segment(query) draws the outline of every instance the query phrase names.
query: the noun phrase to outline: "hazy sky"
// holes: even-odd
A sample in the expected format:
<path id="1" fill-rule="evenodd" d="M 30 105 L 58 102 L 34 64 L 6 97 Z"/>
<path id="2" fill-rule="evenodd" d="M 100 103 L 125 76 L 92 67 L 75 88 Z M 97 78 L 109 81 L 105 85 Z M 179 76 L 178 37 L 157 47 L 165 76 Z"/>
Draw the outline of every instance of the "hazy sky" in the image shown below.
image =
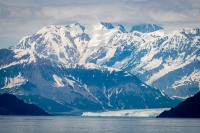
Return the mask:
<path id="1" fill-rule="evenodd" d="M 163 26 L 171 29 L 188 28 L 200 27 L 200 0 L 0 0 L 0 48 L 5 48 L 17 44 L 22 37 L 25 36 L 30 35 L 34 33 L 44 26 L 47 26 L 53 24 L 62 24 L 66 25 L 75 22 L 79 22 L 84 25 L 100 21 L 106 22 L 110 22 L 115 24 L 119 24 L 118 23 L 130 28 L 133 24 L 148 23 L 152 23 L 159 24 Z"/>

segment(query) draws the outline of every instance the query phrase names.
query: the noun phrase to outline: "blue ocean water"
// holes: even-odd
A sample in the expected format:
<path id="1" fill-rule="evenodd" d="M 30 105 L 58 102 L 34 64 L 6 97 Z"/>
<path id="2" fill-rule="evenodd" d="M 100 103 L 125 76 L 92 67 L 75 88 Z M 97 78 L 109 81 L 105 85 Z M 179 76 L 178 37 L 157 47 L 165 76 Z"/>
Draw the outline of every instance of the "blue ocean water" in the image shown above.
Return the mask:
<path id="1" fill-rule="evenodd" d="M 187 119 L 155 118 L 144 118 L 122 117 L 86 117 L 64 116 L 9 116 L 0 116 L 0 133 L 144 133 L 200 133 L 200 119 Z"/>

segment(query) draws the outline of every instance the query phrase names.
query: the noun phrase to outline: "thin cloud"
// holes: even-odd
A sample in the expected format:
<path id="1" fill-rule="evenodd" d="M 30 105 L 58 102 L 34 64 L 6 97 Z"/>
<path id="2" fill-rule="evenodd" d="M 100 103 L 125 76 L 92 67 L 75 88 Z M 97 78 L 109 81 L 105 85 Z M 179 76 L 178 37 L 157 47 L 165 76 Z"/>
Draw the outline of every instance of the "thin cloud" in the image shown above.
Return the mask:
<path id="1" fill-rule="evenodd" d="M 171 11 L 167 12 L 160 11 L 158 12 L 150 12 L 150 16 L 156 21 L 164 23 L 167 22 L 179 22 L 184 20 L 187 19 L 187 16 L 184 14 L 176 12 Z"/>
<path id="2" fill-rule="evenodd" d="M 169 0 L 165 1 L 157 0 L 83 0 L 57 0 L 59 1 L 51 0 L 18 0 L 17 2 L 14 0 L 6 0 L 0 2 L 0 35 L 1 43 L 4 43 L 4 45 L 0 44 L 0 48 L 3 47 L 16 44 L 22 36 L 32 34 L 38 30 L 42 27 L 52 24 L 69 24 L 75 22 L 80 22 L 86 24 L 90 24 L 99 21 L 103 21 L 122 24 L 126 27 L 130 27 L 135 24 L 144 23 L 155 23 L 164 25 L 173 29 L 177 28 L 177 25 L 182 28 L 187 27 L 200 27 L 200 7 L 199 9 L 200 1 L 198 0 Z M 9 38 L 9 41 L 5 41 Z"/>

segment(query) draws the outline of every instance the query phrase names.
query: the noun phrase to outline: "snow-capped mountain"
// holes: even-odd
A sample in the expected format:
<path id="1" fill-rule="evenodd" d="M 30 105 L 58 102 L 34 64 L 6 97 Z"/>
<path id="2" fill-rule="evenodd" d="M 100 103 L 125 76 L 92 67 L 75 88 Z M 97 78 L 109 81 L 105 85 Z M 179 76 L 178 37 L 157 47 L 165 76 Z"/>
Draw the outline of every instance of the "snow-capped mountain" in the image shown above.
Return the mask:
<path id="1" fill-rule="evenodd" d="M 30 55 L 29 59 L 25 61 L 30 63 L 35 61 L 37 56 L 59 62 L 68 66 L 76 64 L 82 64 L 93 63 L 102 66 L 106 66 L 119 69 L 119 70 L 128 71 L 137 76 L 143 81 L 150 85 L 152 85 L 168 94 L 168 95 L 173 96 L 186 97 L 195 94 L 199 89 L 199 84 L 200 80 L 199 75 L 199 62 L 200 48 L 199 44 L 200 36 L 200 31 L 198 28 L 194 29 L 184 29 L 180 31 L 176 31 L 166 34 L 163 28 L 154 24 L 146 24 L 134 26 L 130 32 L 127 32 L 122 25 L 113 26 L 111 23 L 102 22 L 86 28 L 78 23 L 65 26 L 51 26 L 43 28 L 31 36 L 23 38 L 18 45 L 13 48 L 15 53 L 18 53 L 15 55 L 16 59 L 25 55 Z"/>
<path id="2" fill-rule="evenodd" d="M 159 90 L 163 91 L 171 96 L 178 97 L 183 97 L 195 94 L 199 89 L 199 53 L 200 55 L 199 44 L 200 38 L 199 29 L 185 29 L 181 31 L 176 31 L 166 34 L 163 28 L 154 24 L 150 24 L 133 26 L 132 30 L 129 32 L 121 25 L 114 26 L 110 23 L 102 22 L 91 26 L 85 27 L 78 23 L 64 26 L 58 26 L 52 25 L 41 29 L 33 35 L 22 38 L 18 44 L 8 49 L 4 49 L 0 50 L 0 62 L 1 82 L 0 84 L 1 92 L 11 92 L 17 94 L 34 94 L 60 102 L 67 104 L 67 108 L 90 109 L 90 105 L 95 105 L 93 109 L 104 109 L 141 108 L 156 107 L 150 103 L 158 103 L 159 107 L 163 105 L 167 106 L 167 102 L 172 105 L 172 99 L 162 94 Z M 136 96 L 142 101 L 139 105 L 133 102 Z M 146 84 L 137 79 L 134 75 L 138 76 L 142 81 L 146 82 Z M 158 90 L 147 85 L 147 84 L 155 86 Z M 147 100 L 148 98 L 154 102 L 148 103 Z M 162 100 L 157 100 L 160 96 Z"/>
<path id="3" fill-rule="evenodd" d="M 159 90 L 149 86 L 141 81 L 135 76 L 130 73 L 107 67 L 97 66 L 93 64 L 80 65 L 68 66 L 67 67 L 63 64 L 53 61 L 50 59 L 42 58 L 35 55 L 35 60 L 31 62 L 29 60 L 31 55 L 27 56 L 26 55 L 13 62 L 19 62 L 12 65 L 1 68 L 0 73 L 1 77 L 0 78 L 1 82 L 0 83 L 1 93 L 10 93 L 14 94 L 28 102 L 34 103 L 42 108 L 47 111 L 52 112 L 51 108 L 55 108 L 55 104 L 51 106 L 46 107 L 48 103 L 40 103 L 44 98 L 49 99 L 57 103 L 61 110 L 57 109 L 58 113 L 64 110 L 61 108 L 67 108 L 68 111 L 81 110 L 89 111 L 111 109 L 122 109 L 145 108 L 151 108 L 170 107 L 175 105 L 179 102 L 172 99 L 165 95 Z M 10 53 L 9 55 L 15 58 L 15 53 L 11 50 L 1 50 L 1 53 Z M 20 62 L 24 58 L 28 58 L 27 62 Z M 32 95 L 40 96 L 37 98 L 32 98 Z"/>

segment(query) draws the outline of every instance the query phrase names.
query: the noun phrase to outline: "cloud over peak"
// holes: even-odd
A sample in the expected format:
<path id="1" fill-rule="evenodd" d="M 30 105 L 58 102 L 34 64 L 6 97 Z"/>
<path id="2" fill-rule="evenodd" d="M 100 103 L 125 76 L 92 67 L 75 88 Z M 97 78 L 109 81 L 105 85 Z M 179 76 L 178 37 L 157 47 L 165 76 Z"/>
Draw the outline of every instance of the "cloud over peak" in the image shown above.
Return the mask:
<path id="1" fill-rule="evenodd" d="M 54 24 L 68 24 L 74 22 L 88 23 L 92 23 L 98 21 L 103 21 L 115 23 L 120 23 L 127 26 L 131 26 L 135 24 L 144 23 L 158 23 L 172 28 L 189 27 L 195 27 L 200 26 L 200 0 L 169 0 L 165 1 L 157 0 L 95 0 L 57 0 L 59 1 L 51 0 L 20 0 L 17 2 L 14 0 L 7 0 L 5 1 L 1 1 L 0 6 L 0 39 L 5 41 L 1 42 L 0 47 L 4 47 L 11 43 L 16 43 L 22 36 L 32 34 L 40 28 L 47 25 Z M 10 38 L 8 42 L 6 38 Z"/>

